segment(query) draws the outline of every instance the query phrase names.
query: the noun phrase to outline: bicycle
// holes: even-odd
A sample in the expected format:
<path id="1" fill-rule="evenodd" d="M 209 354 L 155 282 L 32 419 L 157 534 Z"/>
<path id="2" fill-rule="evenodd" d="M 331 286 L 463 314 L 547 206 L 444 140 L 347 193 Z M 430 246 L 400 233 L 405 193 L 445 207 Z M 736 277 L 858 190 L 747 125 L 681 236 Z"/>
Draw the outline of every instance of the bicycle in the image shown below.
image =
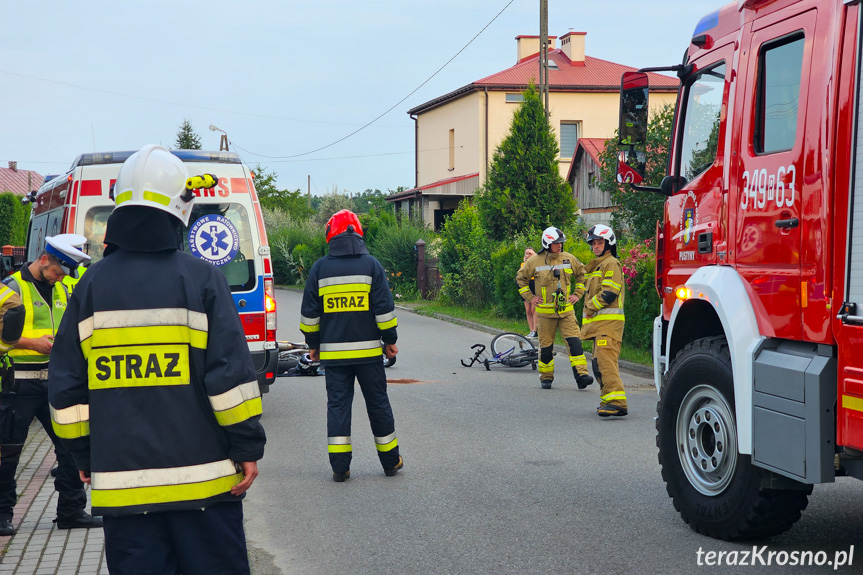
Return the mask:
<path id="1" fill-rule="evenodd" d="M 298 375 L 307 376 L 323 375 L 325 369 L 320 366 L 320 361 L 312 361 L 308 353 L 309 348 L 305 343 L 301 343 L 286 341 L 278 341 L 277 343 L 279 352 L 277 376 L 294 376 Z M 383 358 L 383 364 L 385 368 L 392 367 L 396 362 L 396 355 L 389 359 L 384 353 Z"/>
<path id="2" fill-rule="evenodd" d="M 461 360 L 461 364 L 465 367 L 471 367 L 476 363 L 481 363 L 489 372 L 492 364 L 498 364 L 508 367 L 516 368 L 531 365 L 533 371 L 537 369 L 539 351 L 530 340 L 523 336 L 513 333 L 505 333 L 495 336 L 492 340 L 490 346 L 492 355 L 489 357 L 486 353 L 486 346 L 478 343 L 470 348 L 475 351 L 473 357 L 466 360 Z"/>

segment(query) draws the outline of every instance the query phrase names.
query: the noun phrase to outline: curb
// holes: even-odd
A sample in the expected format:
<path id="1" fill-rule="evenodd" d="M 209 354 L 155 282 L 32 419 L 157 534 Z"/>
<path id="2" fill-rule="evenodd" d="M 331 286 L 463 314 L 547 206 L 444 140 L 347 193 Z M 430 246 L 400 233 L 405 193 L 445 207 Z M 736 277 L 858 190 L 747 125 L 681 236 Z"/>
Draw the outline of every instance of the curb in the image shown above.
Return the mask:
<path id="1" fill-rule="evenodd" d="M 506 332 L 480 324 L 459 318 L 437 313 L 422 313 L 421 315 L 464 326 L 479 331 L 495 335 L 501 334 Z M 625 360 L 618 360 L 620 371 L 640 377 L 647 378 L 651 380 L 649 387 L 654 387 L 653 380 L 654 374 L 653 367 Z M 415 309 L 410 308 L 396 304 L 396 309 L 416 314 L 418 313 Z M 566 354 L 567 350 L 561 345 L 555 344 L 554 348 L 557 353 Z M 588 352 L 585 352 L 585 356 L 589 359 L 593 356 Z"/>

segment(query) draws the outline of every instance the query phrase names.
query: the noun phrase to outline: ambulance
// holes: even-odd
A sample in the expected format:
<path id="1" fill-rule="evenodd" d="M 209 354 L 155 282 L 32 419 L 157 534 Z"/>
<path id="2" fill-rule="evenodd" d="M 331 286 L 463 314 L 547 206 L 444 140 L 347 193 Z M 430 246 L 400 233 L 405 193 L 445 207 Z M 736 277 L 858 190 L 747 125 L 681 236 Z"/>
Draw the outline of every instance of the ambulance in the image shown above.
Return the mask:
<path id="1" fill-rule="evenodd" d="M 254 363 L 261 392 L 266 393 L 275 379 L 278 362 L 276 338 L 276 305 L 274 296 L 273 269 L 265 227 L 251 172 L 235 153 L 194 150 L 172 150 L 173 154 L 183 161 L 191 175 L 212 173 L 218 180 L 213 188 L 194 191 L 197 196 L 188 227 L 182 230 L 183 250 L 217 267 L 228 281 Z M 102 259 L 107 221 L 114 207 L 112 189 L 122 164 L 134 151 L 87 153 L 78 156 L 65 174 L 51 178 L 27 199 L 32 205 L 26 248 L 26 261 L 37 260 L 45 245 L 45 237 L 63 233 L 77 233 L 88 239 L 83 249 L 94 263 Z"/>

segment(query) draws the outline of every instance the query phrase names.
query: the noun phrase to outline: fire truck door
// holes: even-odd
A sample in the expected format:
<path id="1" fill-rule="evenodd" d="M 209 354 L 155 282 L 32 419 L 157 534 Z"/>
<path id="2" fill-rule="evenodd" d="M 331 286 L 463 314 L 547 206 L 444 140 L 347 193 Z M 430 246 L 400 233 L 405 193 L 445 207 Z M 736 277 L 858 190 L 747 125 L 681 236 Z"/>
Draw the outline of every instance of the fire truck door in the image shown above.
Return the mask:
<path id="1" fill-rule="evenodd" d="M 801 241 L 802 209 L 805 193 L 805 153 L 810 144 L 805 127 L 808 86 L 801 79 L 808 78 L 815 30 L 816 10 L 810 10 L 795 17 L 760 27 L 757 19 L 740 64 L 740 71 L 746 75 L 737 82 L 743 118 L 738 123 L 735 149 L 739 151 L 739 160 L 732 163 L 738 196 L 735 232 L 736 261 L 740 273 L 750 284 L 770 318 L 777 337 L 800 340 L 802 333 L 801 298 L 806 296 L 801 286 Z"/>
<path id="2" fill-rule="evenodd" d="M 839 361 L 838 365 L 837 430 L 837 444 L 863 450 L 863 352 L 863 263 L 863 105 L 863 89 L 859 73 L 850 76 L 856 79 L 856 96 L 853 152 L 850 158 L 852 166 L 852 184 L 850 188 L 848 214 L 848 230 L 844 241 L 837 238 L 837 248 L 841 247 L 840 242 L 846 244 L 844 283 L 845 287 L 844 303 L 838 314 L 841 321 L 836 331 Z M 859 36 L 861 21 L 858 25 L 857 54 L 858 62 L 863 49 L 863 40 Z M 844 206 L 837 206 L 837 216 L 844 216 Z M 836 257 L 837 266 L 843 258 Z"/>

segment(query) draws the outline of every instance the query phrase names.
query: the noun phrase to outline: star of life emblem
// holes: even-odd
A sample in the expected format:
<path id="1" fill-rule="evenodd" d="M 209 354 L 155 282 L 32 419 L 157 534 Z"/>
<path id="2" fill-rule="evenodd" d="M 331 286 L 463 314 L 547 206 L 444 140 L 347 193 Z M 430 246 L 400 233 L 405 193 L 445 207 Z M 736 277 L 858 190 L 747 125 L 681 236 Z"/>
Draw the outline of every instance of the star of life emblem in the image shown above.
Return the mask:
<path id="1" fill-rule="evenodd" d="M 212 214 L 203 216 L 194 222 L 188 231 L 188 243 L 192 254 L 217 266 L 221 266 L 233 260 L 239 250 L 239 235 L 237 229 L 230 220 L 219 215 Z"/>

